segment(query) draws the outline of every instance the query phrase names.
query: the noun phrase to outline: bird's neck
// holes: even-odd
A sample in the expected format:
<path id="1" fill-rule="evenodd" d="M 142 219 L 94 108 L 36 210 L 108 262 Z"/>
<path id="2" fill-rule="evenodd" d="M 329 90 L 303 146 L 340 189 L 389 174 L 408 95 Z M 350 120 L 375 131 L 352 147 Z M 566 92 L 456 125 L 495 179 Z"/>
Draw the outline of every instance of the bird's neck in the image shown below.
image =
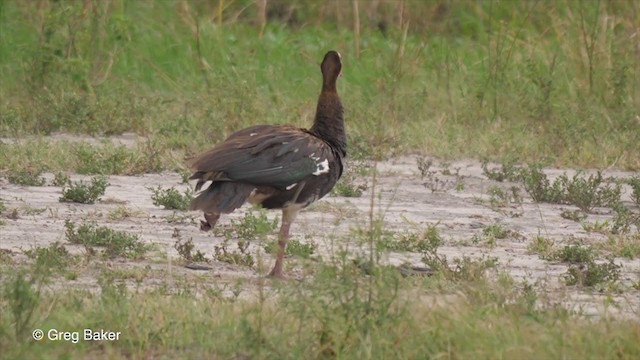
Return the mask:
<path id="1" fill-rule="evenodd" d="M 343 108 L 341 102 L 334 85 L 334 91 L 326 91 L 324 85 L 318 101 L 314 124 L 308 131 L 324 140 L 344 156 L 346 156 L 346 136 L 343 117 Z"/>

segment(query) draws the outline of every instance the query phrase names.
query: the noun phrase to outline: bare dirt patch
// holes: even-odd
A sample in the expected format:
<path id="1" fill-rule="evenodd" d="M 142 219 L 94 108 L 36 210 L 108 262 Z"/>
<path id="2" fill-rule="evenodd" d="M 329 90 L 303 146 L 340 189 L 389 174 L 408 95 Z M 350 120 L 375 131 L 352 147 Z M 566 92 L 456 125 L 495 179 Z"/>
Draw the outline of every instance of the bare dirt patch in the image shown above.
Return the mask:
<path id="1" fill-rule="evenodd" d="M 572 206 L 534 203 L 523 191 L 523 202 L 498 208 L 489 206 L 488 187 L 498 186 L 507 190 L 517 183 L 500 183 L 486 179 L 477 161 L 458 161 L 447 164 L 437 163 L 432 167 L 438 182 L 420 175 L 416 157 L 404 157 L 378 163 L 375 215 L 384 219 L 385 229 L 399 231 L 423 229 L 429 225 L 435 225 L 446 242 L 437 251 L 449 257 L 496 257 L 500 269 L 510 274 L 514 279 L 539 285 L 551 300 L 564 303 L 571 308 L 591 315 L 602 315 L 605 311 L 640 320 L 640 292 L 630 285 L 640 281 L 640 259 L 614 258 L 615 263 L 621 266 L 621 290 L 601 292 L 592 289 L 564 285 L 563 277 L 570 265 L 557 261 L 547 261 L 527 249 L 531 242 L 539 234 L 561 246 L 575 239 L 593 245 L 606 241 L 607 235 L 586 231 L 579 222 L 566 219 L 560 215 L 563 210 L 573 210 Z M 174 172 L 138 176 L 110 176 L 106 193 L 97 204 L 87 205 L 58 202 L 62 188 L 53 186 L 25 187 L 11 184 L 5 179 L 0 179 L 0 196 L 7 209 L 17 209 L 16 216 L 3 219 L 5 224 L 0 226 L 0 248 L 11 252 L 17 262 L 26 261 L 21 251 L 40 246 L 47 246 L 56 241 L 65 242 L 65 220 L 80 222 L 89 220 L 101 225 L 139 235 L 144 243 L 155 244 L 155 255 L 148 260 L 137 261 L 118 259 L 106 261 L 103 266 L 112 269 L 146 269 L 148 275 L 142 281 L 142 286 L 151 287 L 177 275 L 187 280 L 196 277 L 212 284 L 229 284 L 228 292 L 239 282 L 248 288 L 260 280 L 272 261 L 271 256 L 264 253 L 262 241 L 252 242 L 249 248 L 260 264 L 251 268 L 212 261 L 210 270 L 192 270 L 185 267 L 174 248 L 176 230 L 186 239 L 191 238 L 196 249 L 210 256 L 225 239 L 218 234 L 200 232 L 198 224 L 201 214 L 193 212 L 173 212 L 153 205 L 150 188 L 160 186 L 186 190 L 189 186 L 182 183 L 182 177 Z M 350 238 L 354 228 L 364 225 L 369 219 L 371 192 L 370 176 L 368 188 L 361 197 L 351 198 L 328 196 L 301 213 L 292 230 L 293 238 L 303 243 L 312 242 L 317 244 L 319 257 L 327 258 L 339 247 L 347 246 L 353 254 L 366 252 L 366 248 Z M 60 279 L 58 286 L 98 289 L 98 269 L 88 268 L 76 280 Z M 421 253 L 389 252 L 384 260 L 396 266 L 406 262 L 421 266 Z M 496 224 L 509 231 L 509 235 L 490 244 L 477 240 L 485 227 Z M 603 221 L 612 218 L 612 210 L 598 207 L 585 221 Z M 222 219 L 219 226 L 228 227 L 231 221 L 242 219 L 246 207 Z M 637 212 L 630 198 L 630 188 L 623 187 L 622 202 Z M 127 216 L 115 219 L 110 214 L 123 205 L 129 210 Z M 604 175 L 622 178 L 636 175 L 630 172 L 606 171 Z M 545 169 L 545 173 L 553 177 L 573 170 Z M 84 250 L 80 246 L 67 244 L 70 251 L 81 254 Z M 70 180 L 87 179 L 87 176 L 72 175 Z M 269 212 L 269 218 L 280 217 L 279 212 Z M 53 174 L 44 174 L 50 184 Z M 300 275 L 297 266 L 289 271 Z"/>

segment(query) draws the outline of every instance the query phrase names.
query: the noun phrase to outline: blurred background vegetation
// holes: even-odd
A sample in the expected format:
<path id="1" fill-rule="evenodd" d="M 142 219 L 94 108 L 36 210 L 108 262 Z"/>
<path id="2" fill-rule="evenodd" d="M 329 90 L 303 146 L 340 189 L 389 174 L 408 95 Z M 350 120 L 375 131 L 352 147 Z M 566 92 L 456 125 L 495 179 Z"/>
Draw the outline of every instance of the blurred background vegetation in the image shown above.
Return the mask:
<path id="1" fill-rule="evenodd" d="M 640 168 L 640 1 L 613 1 L 331 0 L 325 1 L 283 0 L 223 0 L 167 1 L 138 0 L 30 1 L 0 0 L 0 136 L 20 140 L 1 143 L 0 170 L 28 164 L 36 168 L 74 170 L 74 147 L 44 141 L 42 136 L 58 132 L 110 136 L 133 131 L 147 141 L 137 150 L 158 155 L 150 167 L 140 167 L 139 172 L 181 168 L 184 157 L 208 147 L 241 127 L 261 123 L 289 123 L 307 127 L 312 122 L 321 81 L 318 65 L 326 50 L 335 49 L 343 54 L 344 68 L 339 87 L 345 106 L 352 157 L 390 156 L 414 151 L 445 158 L 470 157 L 584 167 Z"/>

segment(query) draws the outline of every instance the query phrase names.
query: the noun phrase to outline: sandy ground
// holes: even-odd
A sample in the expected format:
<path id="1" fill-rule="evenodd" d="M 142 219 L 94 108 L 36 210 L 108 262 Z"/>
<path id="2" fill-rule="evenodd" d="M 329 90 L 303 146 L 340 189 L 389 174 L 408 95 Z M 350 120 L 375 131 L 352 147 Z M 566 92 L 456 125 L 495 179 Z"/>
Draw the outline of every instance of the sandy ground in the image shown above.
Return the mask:
<path id="1" fill-rule="evenodd" d="M 458 161 L 448 164 L 449 171 L 459 175 L 442 175 L 443 165 L 434 160 L 433 170 L 440 182 L 437 191 L 433 192 L 434 182 L 421 177 L 416 157 L 409 156 L 378 163 L 379 172 L 375 210 L 377 216 L 383 215 L 387 229 L 417 231 L 435 223 L 446 242 L 438 251 L 450 258 L 464 256 L 490 256 L 498 259 L 500 269 L 506 271 L 516 279 L 538 284 L 541 291 L 572 309 L 591 315 L 601 315 L 606 312 L 640 320 L 640 292 L 627 286 L 640 278 L 640 261 L 619 258 L 614 261 L 622 266 L 621 282 L 625 290 L 619 294 L 601 294 L 593 290 L 565 286 L 562 278 L 569 265 L 542 260 L 537 254 L 528 253 L 527 246 L 537 234 L 553 239 L 559 245 L 571 242 L 571 236 L 592 244 L 605 241 L 606 235 L 585 232 L 579 223 L 561 218 L 560 211 L 574 207 L 548 204 L 536 204 L 522 191 L 524 200 L 521 205 L 493 210 L 486 204 L 488 187 L 497 186 L 507 189 L 517 184 L 508 182 L 500 183 L 488 180 L 483 174 L 479 163 L 475 161 Z M 263 253 L 261 243 L 252 243 L 250 250 L 264 260 L 265 265 L 259 270 L 213 262 L 209 271 L 188 270 L 179 264 L 173 234 L 177 228 L 184 239 L 191 238 L 197 249 L 211 257 L 215 245 L 222 243 L 223 238 L 212 233 L 201 233 L 198 228 L 200 214 L 193 212 L 179 213 L 185 217 L 181 223 L 169 223 L 172 212 L 153 205 L 149 188 L 159 186 L 185 189 L 189 186 L 181 183 L 181 177 L 174 172 L 139 176 L 110 176 L 105 196 L 94 205 L 60 203 L 61 188 L 52 186 L 38 187 L 24 187 L 11 184 L 0 177 L 0 195 L 8 209 L 18 208 L 18 219 L 4 219 L 7 223 L 0 227 L 0 248 L 11 250 L 17 260 L 24 259 L 21 250 L 39 246 L 46 246 L 56 241 L 64 242 L 64 223 L 67 218 L 77 222 L 90 220 L 112 228 L 138 234 L 144 242 L 156 244 L 158 251 L 167 255 L 162 260 L 144 261 L 115 260 L 108 263 L 108 267 L 148 267 L 151 276 L 144 280 L 150 286 L 162 283 L 166 273 L 187 275 L 195 273 L 217 284 L 246 279 L 247 283 L 256 282 L 271 263 L 271 257 Z M 319 245 L 318 254 L 326 259 L 337 246 L 347 246 L 354 255 L 366 251 L 349 238 L 350 229 L 365 225 L 369 218 L 371 182 L 369 177 L 369 189 L 359 198 L 329 196 L 302 212 L 292 228 L 293 237 L 303 242 L 312 241 Z M 498 240 L 494 247 L 470 242 L 473 236 L 480 233 L 485 225 L 500 224 L 520 235 Z M 392 264 L 407 262 L 420 266 L 420 254 L 406 253 L 388 253 L 384 260 Z M 66 281 L 64 285 L 93 289 L 99 288 L 96 277 L 88 273 L 73 281 Z M 135 216 L 113 222 L 106 216 L 109 212 L 123 205 L 134 211 Z M 596 209 L 586 221 L 610 219 L 612 215 L 610 209 Z M 221 219 L 220 226 L 229 226 L 229 220 L 242 218 L 246 207 Z M 637 211 L 630 199 L 631 190 L 625 186 L 623 193 L 624 204 Z M 627 172 L 607 171 L 604 175 L 625 178 L 636 174 Z M 571 175 L 573 170 L 546 169 L 547 175 L 557 176 L 566 171 Z M 464 182 L 464 189 L 454 189 L 457 181 Z M 87 176 L 71 175 L 72 180 L 87 179 Z M 270 218 L 281 215 L 277 211 L 269 212 Z M 50 174 L 45 174 L 49 184 L 54 177 Z M 84 251 L 69 245 L 71 251 Z"/>

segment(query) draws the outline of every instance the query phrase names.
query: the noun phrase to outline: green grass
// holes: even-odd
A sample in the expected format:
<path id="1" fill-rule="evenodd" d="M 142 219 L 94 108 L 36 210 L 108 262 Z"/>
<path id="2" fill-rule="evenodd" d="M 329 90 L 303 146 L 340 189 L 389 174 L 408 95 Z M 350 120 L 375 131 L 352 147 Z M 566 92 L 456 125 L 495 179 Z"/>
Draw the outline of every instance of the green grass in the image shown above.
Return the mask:
<path id="1" fill-rule="evenodd" d="M 505 162 L 500 169 L 485 168 L 485 175 L 495 181 L 523 181 L 534 200 L 575 204 L 586 212 L 597 206 L 613 206 L 621 192 L 598 176 L 568 179 L 556 189 L 531 166 L 528 178 L 516 176 L 515 163 L 640 170 L 640 133 L 637 122 L 640 105 L 640 75 L 636 50 L 638 9 L 634 2 L 546 2 L 406 1 L 401 24 L 397 18 L 399 1 L 380 0 L 376 9 L 360 1 L 361 36 L 352 32 L 352 6 L 336 7 L 336 2 L 297 2 L 295 19 L 277 20 L 294 0 L 268 1 L 268 23 L 261 27 L 255 1 L 189 1 L 35 2 L 11 0 L 0 2 L 0 171 L 5 178 L 23 171 L 129 175 L 170 170 L 185 173 L 185 159 L 241 128 L 262 122 L 310 126 L 321 82 L 318 65 L 325 50 L 336 49 L 343 54 L 344 70 L 338 86 L 344 103 L 351 158 L 378 158 L 416 152 L 449 159 L 467 157 Z M 545 298 L 548 289 L 519 282 L 501 273 L 494 257 L 448 259 L 436 250 L 444 241 L 435 225 L 413 231 L 390 231 L 373 215 L 373 205 L 369 224 L 335 243 L 368 246 L 369 254 L 355 254 L 339 247 L 327 258 L 305 264 L 301 281 L 271 282 L 257 276 L 242 287 L 212 274 L 190 276 L 174 266 L 120 268 L 118 260 L 144 258 L 149 249 L 137 235 L 87 223 L 66 224 L 66 240 L 86 248 L 88 266 L 78 270 L 97 280 L 96 291 L 78 289 L 68 277 L 41 291 L 47 275 L 67 270 L 75 260 L 60 243 L 27 251 L 28 264 L 9 254 L 0 263 L 0 347 L 5 358 L 313 358 L 374 359 L 393 358 L 636 359 L 640 357 L 638 321 L 602 317 L 587 319 L 558 305 L 565 299 Z M 550 260 L 567 263 L 566 284 L 588 287 L 619 285 L 620 268 L 596 258 L 600 253 L 638 258 L 635 214 L 617 206 L 610 232 L 619 232 L 600 246 L 571 245 L 557 250 L 551 240 L 538 236 L 528 249 Z M 250 210 L 243 217 L 213 231 L 226 239 L 206 255 L 177 233 L 175 247 L 183 262 L 214 260 L 259 269 L 248 242 L 274 236 L 279 220 L 269 220 L 264 210 Z M 91 328 L 122 332 L 119 342 L 32 341 L 34 328 L 68 330 Z M 434 272 L 433 276 L 403 278 L 396 267 L 380 265 L 383 250 L 421 252 L 422 262 Z M 365 175 L 349 166 L 337 192 L 346 195 L 376 194 L 375 183 L 358 182 Z M 62 133 L 105 137 L 133 131 L 140 140 L 127 146 L 107 140 L 78 143 L 60 136 L 54 142 L 48 135 Z M 443 183 L 424 157 L 418 166 L 426 188 L 439 192 L 459 185 Z M 490 194 L 493 208 L 520 206 L 522 199 L 516 190 L 494 188 Z M 514 234 L 494 224 L 479 234 L 490 243 Z M 304 257 L 316 251 L 310 243 L 291 243 L 290 252 Z M 164 220 L 173 223 L 194 222 L 189 214 L 175 213 Z M 116 208 L 108 216 L 117 221 L 134 215 L 128 209 Z M 637 180 L 631 179 L 633 201 L 638 202 Z M 59 176 L 58 186 L 71 189 L 68 179 Z M 440 175 L 453 176 L 447 168 Z"/>
<path id="2" fill-rule="evenodd" d="M 231 358 L 243 356 L 257 359 L 278 358 L 365 358 L 370 359 L 435 357 L 445 355 L 452 358 L 477 358 L 486 359 L 500 357 L 524 359 L 555 358 L 559 353 L 569 358 L 594 359 L 607 358 L 634 359 L 640 355 L 637 339 L 640 329 L 636 321 L 613 320 L 607 317 L 587 319 L 540 300 L 536 288 L 528 284 L 519 284 L 503 275 L 497 282 L 482 274 L 491 263 L 466 258 L 457 262 L 448 279 L 443 273 L 424 280 L 423 286 L 383 268 L 364 276 L 351 262 L 321 265 L 313 279 L 266 288 L 262 282 L 257 282 L 257 293 L 249 299 L 223 295 L 224 288 L 190 281 L 185 282 L 170 274 L 165 282 L 146 289 L 130 290 L 122 284 L 126 280 L 139 282 L 151 275 L 147 269 L 123 270 L 104 268 L 100 280 L 101 292 L 58 288 L 42 293 L 39 280 L 30 277 L 28 272 L 0 268 L 0 276 L 6 283 L 0 298 L 0 311 L 7 316 L 0 317 L 0 342 L 6 358 L 56 358 L 61 356 L 88 357 L 100 355 L 117 358 L 169 356 L 185 358 L 198 357 Z M 47 333 L 51 329 L 75 331 L 87 328 L 120 332 L 119 340 L 105 342 L 32 340 L 31 333 L 36 327 Z M 431 303 L 431 299 L 414 296 L 416 287 L 435 295 L 448 297 L 446 303 Z M 433 288 L 434 283 L 455 286 L 449 295 Z M 166 287 L 173 282 L 179 283 L 178 288 Z"/>
<path id="3" fill-rule="evenodd" d="M 19 185 L 28 186 L 43 186 L 46 184 L 46 180 L 42 177 L 41 177 L 39 172 L 33 172 L 26 170 L 21 170 L 23 171 L 18 171 L 14 173 L 10 173 L 7 175 L 7 179 L 10 183 Z"/>
<path id="4" fill-rule="evenodd" d="M 360 38 L 351 31 L 351 6 L 345 6 L 337 17 L 335 5 L 310 3 L 296 8 L 296 21 L 287 25 L 274 18 L 277 7 L 288 7 L 292 0 L 268 5 L 272 12 L 265 27 L 255 26 L 256 6 L 250 2 L 193 3 L 155 2 L 146 0 L 106 6 L 51 2 L 41 8 L 31 2 L 7 1 L 0 7 L 0 21 L 3 39 L 0 45 L 0 105 L 0 136 L 20 138 L 20 142 L 0 144 L 0 170 L 18 169 L 16 163 L 90 173 L 137 173 L 179 168 L 184 156 L 199 152 L 239 128 L 258 123 L 287 123 L 310 126 L 320 85 L 319 62 L 326 49 L 337 49 L 343 54 L 344 70 L 338 85 L 345 105 L 351 154 L 357 157 L 399 153 L 416 150 L 444 158 L 473 157 L 505 160 L 518 153 L 519 161 L 571 166 L 640 169 L 640 132 L 636 121 L 640 104 L 640 77 L 632 34 L 638 10 L 633 2 L 474 2 L 467 0 L 451 3 L 407 1 L 405 14 L 406 32 L 388 15 L 398 13 L 398 2 L 384 0 L 377 9 L 366 10 L 387 24 L 383 30 L 364 19 L 365 7 L 362 3 Z M 139 134 L 150 143 L 137 149 L 111 148 L 103 155 L 99 143 L 68 152 L 56 148 L 70 145 L 48 143 L 38 137 L 55 132 L 98 135 L 119 134 L 126 131 Z"/>

